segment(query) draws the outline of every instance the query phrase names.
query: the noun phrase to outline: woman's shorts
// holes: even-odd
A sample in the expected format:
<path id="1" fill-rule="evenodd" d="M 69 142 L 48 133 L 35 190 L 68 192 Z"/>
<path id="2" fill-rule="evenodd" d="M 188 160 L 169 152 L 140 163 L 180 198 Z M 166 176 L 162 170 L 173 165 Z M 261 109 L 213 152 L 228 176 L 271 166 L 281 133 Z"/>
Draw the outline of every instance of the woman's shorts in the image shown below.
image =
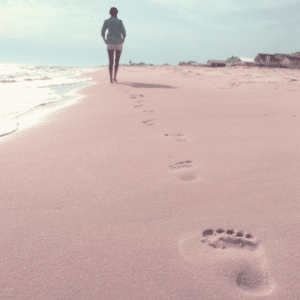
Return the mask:
<path id="1" fill-rule="evenodd" d="M 123 45 L 124 44 L 107 44 L 107 50 L 117 50 L 122 51 Z"/>

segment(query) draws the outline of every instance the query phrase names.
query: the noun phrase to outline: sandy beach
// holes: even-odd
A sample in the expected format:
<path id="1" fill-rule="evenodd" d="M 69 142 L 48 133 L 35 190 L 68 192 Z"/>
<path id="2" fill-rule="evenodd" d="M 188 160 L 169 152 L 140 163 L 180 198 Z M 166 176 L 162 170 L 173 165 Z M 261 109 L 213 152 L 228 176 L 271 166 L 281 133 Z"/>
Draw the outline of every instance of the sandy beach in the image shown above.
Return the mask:
<path id="1" fill-rule="evenodd" d="M 78 103 L 52 113 L 37 125 L 13 134 L 0 145 L 1 222 L 0 235 L 1 266 L 0 299 L 152 300 L 187 300 L 300 299 L 299 275 L 300 265 L 299 247 L 300 193 L 300 101 L 300 70 L 238 67 L 214 68 L 183 66 L 162 66 L 132 67 L 119 66 L 118 84 L 110 84 L 108 68 L 82 76 L 92 78 L 98 84 L 82 89 L 80 93 L 87 96 Z"/>

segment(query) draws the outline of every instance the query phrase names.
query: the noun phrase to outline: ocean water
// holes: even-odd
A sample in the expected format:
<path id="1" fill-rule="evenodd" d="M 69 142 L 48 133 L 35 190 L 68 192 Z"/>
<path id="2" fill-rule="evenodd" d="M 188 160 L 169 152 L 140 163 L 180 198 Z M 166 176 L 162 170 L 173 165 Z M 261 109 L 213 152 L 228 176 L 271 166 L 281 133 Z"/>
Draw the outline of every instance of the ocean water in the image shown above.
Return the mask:
<path id="1" fill-rule="evenodd" d="M 16 64 L 0 64 L 0 142 L 3 137 L 11 134 L 18 130 L 32 125 L 38 122 L 42 117 L 59 108 L 74 103 L 85 96 L 75 93 L 82 88 L 96 83 L 91 81 L 93 78 L 77 78 L 84 73 L 93 73 L 105 67 L 67 67 L 45 66 L 40 66 Z"/>

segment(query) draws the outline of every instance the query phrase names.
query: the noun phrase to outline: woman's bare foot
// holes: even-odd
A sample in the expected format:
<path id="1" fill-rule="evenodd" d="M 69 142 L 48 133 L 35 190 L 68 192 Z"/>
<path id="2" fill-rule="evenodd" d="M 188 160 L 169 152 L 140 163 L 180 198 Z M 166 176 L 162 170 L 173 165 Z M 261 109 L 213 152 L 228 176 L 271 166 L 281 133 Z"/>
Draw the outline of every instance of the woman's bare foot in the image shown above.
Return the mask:
<path id="1" fill-rule="evenodd" d="M 117 82 L 116 78 L 114 78 L 114 81 Z"/>

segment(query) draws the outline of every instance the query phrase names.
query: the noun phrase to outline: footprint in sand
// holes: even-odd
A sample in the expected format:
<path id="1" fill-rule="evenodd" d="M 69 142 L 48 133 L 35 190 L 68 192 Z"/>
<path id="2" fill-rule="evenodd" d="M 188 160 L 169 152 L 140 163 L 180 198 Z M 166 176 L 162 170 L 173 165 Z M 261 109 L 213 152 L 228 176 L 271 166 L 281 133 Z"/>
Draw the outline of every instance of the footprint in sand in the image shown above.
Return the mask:
<path id="1" fill-rule="evenodd" d="M 185 169 L 193 168 L 194 166 L 193 162 L 188 160 L 186 161 L 180 162 L 170 166 L 170 170 L 173 171 L 178 172 L 178 178 L 184 181 L 194 181 L 198 179 L 195 172 L 193 171 L 187 170 Z"/>
<path id="2" fill-rule="evenodd" d="M 155 113 L 155 110 L 145 110 L 142 112 L 153 114 Z"/>
<path id="3" fill-rule="evenodd" d="M 195 265 L 197 265 L 203 268 L 209 267 L 221 275 L 232 279 L 236 286 L 245 292 L 258 295 L 263 295 L 270 294 L 274 289 L 275 285 L 269 274 L 266 258 L 263 251 L 262 243 L 255 238 L 250 232 L 238 231 L 231 229 L 225 230 L 222 228 L 215 230 L 211 229 L 207 229 L 203 231 L 202 235 L 198 234 L 180 240 L 179 245 L 180 252 L 184 259 Z"/>
<path id="4" fill-rule="evenodd" d="M 155 122 L 156 124 L 155 119 L 151 119 L 143 121 L 144 124 L 150 126 L 155 124 Z"/>
<path id="5" fill-rule="evenodd" d="M 144 105 L 136 105 L 133 107 L 137 108 L 138 107 L 142 107 Z"/>
<path id="6" fill-rule="evenodd" d="M 135 99 L 139 97 L 140 98 L 137 100 L 135 100 L 139 103 L 145 101 L 141 99 L 139 99 L 145 97 L 142 95 L 130 94 L 130 98 Z"/>
<path id="7" fill-rule="evenodd" d="M 139 95 L 139 97 L 140 99 L 136 101 L 139 102 L 143 102 L 145 100 L 141 99 L 141 98 L 145 97 L 143 95 Z"/>
<path id="8" fill-rule="evenodd" d="M 184 138 L 184 134 L 180 133 L 169 133 L 164 135 L 166 136 L 176 138 L 174 139 L 178 142 L 185 142 L 188 140 Z"/>

